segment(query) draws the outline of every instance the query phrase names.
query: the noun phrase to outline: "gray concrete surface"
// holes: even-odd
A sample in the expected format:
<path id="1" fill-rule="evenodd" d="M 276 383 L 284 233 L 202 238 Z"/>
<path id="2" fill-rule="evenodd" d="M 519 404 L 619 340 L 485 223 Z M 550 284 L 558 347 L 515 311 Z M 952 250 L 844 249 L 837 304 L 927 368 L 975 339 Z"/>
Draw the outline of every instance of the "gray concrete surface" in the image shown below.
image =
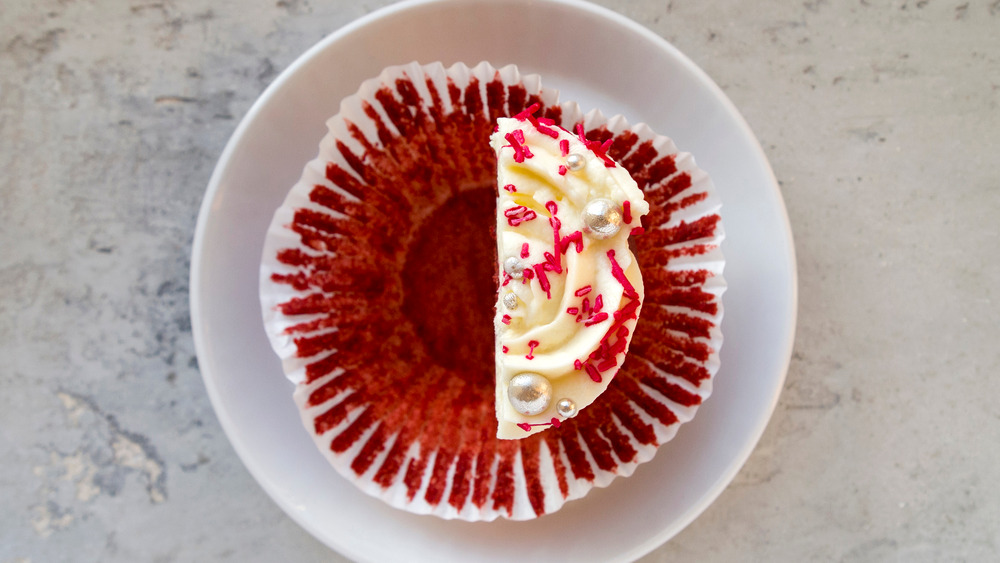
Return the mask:
<path id="1" fill-rule="evenodd" d="M 644 561 L 987 561 L 1000 559 L 1000 298 L 996 290 L 1000 277 L 1000 2 L 987 0 L 735 1 L 602 0 L 673 42 L 720 83 L 756 131 L 779 179 L 796 237 L 800 277 L 800 312 L 796 346 L 784 394 L 762 441 L 733 484 L 696 522 Z M 0 562 L 95 561 L 328 561 L 341 559 L 293 523 L 268 499 L 236 458 L 208 403 L 193 349 L 188 308 L 189 257 L 196 213 L 214 163 L 239 119 L 275 74 L 325 34 L 387 2 L 323 2 L 316 0 L 212 1 L 5 0 L 0 7 L 0 503 Z"/>

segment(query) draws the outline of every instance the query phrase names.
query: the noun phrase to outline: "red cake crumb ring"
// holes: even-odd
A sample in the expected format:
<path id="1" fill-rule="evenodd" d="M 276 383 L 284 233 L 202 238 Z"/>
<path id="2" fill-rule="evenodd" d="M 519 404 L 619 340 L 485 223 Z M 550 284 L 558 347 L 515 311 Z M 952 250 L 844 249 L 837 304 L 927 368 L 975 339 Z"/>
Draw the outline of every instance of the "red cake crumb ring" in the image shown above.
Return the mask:
<path id="1" fill-rule="evenodd" d="M 339 114 L 331 118 L 317 158 L 308 163 L 269 227 L 262 258 L 260 292 L 266 331 L 289 379 L 295 383 L 294 399 L 308 432 L 334 469 L 367 493 L 407 511 L 465 520 L 530 519 L 558 510 L 562 505 L 635 470 L 692 417 L 710 393 L 721 343 L 722 294 L 724 290 L 720 205 L 708 176 L 670 141 L 642 124 L 631 126 L 621 117 L 607 118 L 596 110 L 584 115 L 575 103 L 559 102 L 556 90 L 542 88 L 538 76 L 522 76 L 514 66 L 413 64 L 388 68 L 342 102 Z M 497 440 L 494 407 L 493 313 L 497 284 L 522 282 L 496 276 L 495 242 L 489 226 L 495 225 L 496 161 L 488 141 L 497 117 L 515 115 L 536 102 L 541 108 L 535 115 L 573 132 L 579 131 L 634 177 L 651 207 L 634 241 L 646 288 L 645 303 L 624 365 L 599 400 L 571 419 L 551 421 L 549 429 L 521 440 Z M 510 220 L 528 221 L 527 213 L 512 213 Z"/>

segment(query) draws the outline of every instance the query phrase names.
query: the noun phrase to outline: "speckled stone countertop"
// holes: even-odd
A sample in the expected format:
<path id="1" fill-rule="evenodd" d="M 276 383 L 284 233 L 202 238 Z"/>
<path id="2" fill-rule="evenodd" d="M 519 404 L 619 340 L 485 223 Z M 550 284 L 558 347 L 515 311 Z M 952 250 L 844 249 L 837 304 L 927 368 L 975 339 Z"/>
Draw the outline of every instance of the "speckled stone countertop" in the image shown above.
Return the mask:
<path id="1" fill-rule="evenodd" d="M 644 561 L 983 561 L 1000 559 L 1000 301 L 1000 2 L 990 0 L 792 1 L 602 1 L 674 43 L 719 83 L 754 128 L 779 180 L 795 234 L 800 276 L 800 308 L 796 344 L 785 389 L 766 433 L 735 481 L 698 520 Z M 188 305 L 189 259 L 196 214 L 215 161 L 240 118 L 278 72 L 325 34 L 387 2 L 284 0 L 260 2 L 210 1 L 5 0 L 0 8 L 0 500 L 0 562 L 97 561 L 328 561 L 341 559 L 292 522 L 259 488 L 238 460 L 212 412 L 193 351 Z"/>

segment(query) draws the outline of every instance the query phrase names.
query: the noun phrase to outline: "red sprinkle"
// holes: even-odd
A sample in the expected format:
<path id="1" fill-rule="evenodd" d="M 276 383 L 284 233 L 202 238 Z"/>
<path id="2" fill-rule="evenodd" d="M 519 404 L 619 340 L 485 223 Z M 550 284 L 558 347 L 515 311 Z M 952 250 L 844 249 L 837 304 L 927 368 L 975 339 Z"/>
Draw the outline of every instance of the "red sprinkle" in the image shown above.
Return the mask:
<path id="1" fill-rule="evenodd" d="M 501 321 L 503 323 L 509 325 L 511 321 L 511 317 L 510 316 L 505 314 L 502 318 Z"/>
<path id="2" fill-rule="evenodd" d="M 554 428 L 559 428 L 561 425 L 561 421 L 554 417 L 547 423 L 541 423 L 531 424 L 526 422 L 517 424 L 518 427 L 526 431 L 530 431 L 531 428 L 535 426 L 551 426 Z"/>
<path id="3" fill-rule="evenodd" d="M 598 364 L 597 369 L 600 371 L 606 371 L 617 366 L 616 354 L 603 361 L 602 363 Z"/>
<path id="4" fill-rule="evenodd" d="M 532 210 L 524 206 L 519 206 L 521 205 L 507 209 L 504 213 L 509 225 L 515 227 L 524 222 L 530 221 L 536 218 L 537 214 Z"/>
<path id="5" fill-rule="evenodd" d="M 630 231 L 630 235 L 639 236 L 637 235 L 642 235 L 645 231 L 643 227 L 635 227 Z"/>
<path id="6" fill-rule="evenodd" d="M 578 254 L 583 251 L 583 245 L 582 234 L 580 231 L 576 231 L 560 239 L 559 250 L 562 254 L 566 253 L 570 244 L 573 243 Z"/>
<path id="7" fill-rule="evenodd" d="M 529 106 L 519 113 L 514 116 L 514 120 L 515 119 L 522 121 L 529 120 L 533 120 L 533 114 L 541 108 L 540 103 L 536 102 Z"/>
<path id="8" fill-rule="evenodd" d="M 503 189 L 507 191 L 512 193 L 517 191 L 515 186 L 512 184 L 506 184 Z"/>
<path id="9" fill-rule="evenodd" d="M 519 129 L 505 135 L 505 139 L 509 142 L 514 151 L 514 161 L 521 164 L 526 158 L 531 158 L 534 156 L 528 147 L 524 145 L 525 141 L 523 131 Z"/>
<path id="10" fill-rule="evenodd" d="M 579 313 L 579 309 L 576 307 L 571 307 L 566 310 L 567 313 L 571 315 L 575 315 Z"/>
<path id="11" fill-rule="evenodd" d="M 521 258 L 527 258 L 529 255 L 529 245 L 526 241 L 522 246 L 520 254 Z"/>
<path id="12" fill-rule="evenodd" d="M 555 139 L 559 137 L 559 135 L 557 131 L 546 126 L 542 124 L 540 120 L 534 124 L 537 130 L 541 133 L 551 137 Z"/>
<path id="13" fill-rule="evenodd" d="M 592 364 L 588 363 L 585 365 L 587 373 L 594 382 L 602 382 L 602 377 L 599 371 L 592 365 Z"/>
<path id="14" fill-rule="evenodd" d="M 576 370 L 580 370 L 584 367 L 583 366 L 582 362 L 578 359 L 577 358 L 574 362 L 574 367 Z"/>
<path id="15" fill-rule="evenodd" d="M 545 263 L 533 265 L 534 271 L 540 285 L 542 291 L 546 292 L 547 298 L 551 300 L 551 285 L 545 273 Z M 526 268 L 525 273 L 529 272 Z"/>
<path id="16" fill-rule="evenodd" d="M 526 356 L 526 359 L 530 360 L 534 358 L 533 354 L 534 350 L 540 343 L 536 340 L 532 340 L 528 342 L 529 352 Z"/>
<path id="17" fill-rule="evenodd" d="M 607 319 L 608 319 L 609 315 L 605 312 L 601 312 L 593 316 L 584 323 L 588 327 L 598 323 L 602 322 Z"/>
<path id="18" fill-rule="evenodd" d="M 507 352 L 508 354 L 509 348 L 505 345 L 503 345 L 502 348 L 502 353 L 506 354 Z"/>
<path id="19" fill-rule="evenodd" d="M 574 294 L 575 296 L 580 297 L 584 296 L 591 292 L 592 288 L 592 286 L 591 285 L 587 285 L 577 290 Z"/>
<path id="20" fill-rule="evenodd" d="M 561 156 L 566 157 L 569 153 L 569 139 L 562 139 L 559 144 L 561 152 Z"/>
<path id="21" fill-rule="evenodd" d="M 558 168 L 558 173 L 560 176 L 564 176 L 568 173 L 568 169 L 565 165 L 560 165 Z"/>
<path id="22" fill-rule="evenodd" d="M 623 220 L 626 225 L 632 222 L 632 218 L 630 200 L 623 201 Z"/>
<path id="23" fill-rule="evenodd" d="M 576 129 L 578 137 L 585 145 L 589 149 L 598 157 L 602 159 L 606 167 L 613 168 L 617 165 L 608 157 L 607 152 L 611 147 L 612 139 L 608 139 L 603 143 L 596 141 L 590 141 L 586 139 L 583 123 L 577 123 Z"/>
<path id="24" fill-rule="evenodd" d="M 611 249 L 607 251 L 607 255 L 610 261 L 612 269 L 612 273 L 616 280 L 623 286 L 625 295 L 631 299 L 636 299 L 638 294 L 625 275 L 622 269 L 615 259 L 615 251 Z"/>
<path id="25" fill-rule="evenodd" d="M 557 274 L 562 273 L 563 269 L 561 265 L 561 260 L 551 253 L 546 251 L 543 255 L 546 261 L 542 263 L 544 271 L 551 271 Z"/>

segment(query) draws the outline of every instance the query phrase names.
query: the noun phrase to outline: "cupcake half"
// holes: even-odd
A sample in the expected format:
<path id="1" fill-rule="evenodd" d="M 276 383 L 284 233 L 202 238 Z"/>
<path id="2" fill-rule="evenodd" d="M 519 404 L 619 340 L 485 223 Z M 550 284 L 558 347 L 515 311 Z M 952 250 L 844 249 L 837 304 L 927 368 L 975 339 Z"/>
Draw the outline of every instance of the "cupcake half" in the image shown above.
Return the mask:
<path id="1" fill-rule="evenodd" d="M 718 202 L 708 177 L 667 138 L 596 111 L 583 114 L 575 103 L 559 103 L 556 91 L 542 88 L 538 76 L 522 76 L 515 67 L 415 64 L 389 68 L 342 102 L 340 112 L 328 121 L 329 132 L 271 222 L 263 252 L 260 287 L 265 329 L 289 379 L 296 383 L 294 398 L 308 432 L 334 468 L 364 491 L 406 511 L 468 520 L 529 519 L 546 514 L 648 461 L 710 393 L 721 344 L 722 257 L 718 248 L 723 236 Z M 493 319 L 498 295 L 496 236 L 496 156 L 488 141 L 500 117 L 517 115 L 537 103 L 536 116 L 606 147 L 607 156 L 630 173 L 650 206 L 632 242 L 645 287 L 642 315 L 634 327 L 630 352 L 600 398 L 560 424 L 518 440 L 497 439 Z"/>

